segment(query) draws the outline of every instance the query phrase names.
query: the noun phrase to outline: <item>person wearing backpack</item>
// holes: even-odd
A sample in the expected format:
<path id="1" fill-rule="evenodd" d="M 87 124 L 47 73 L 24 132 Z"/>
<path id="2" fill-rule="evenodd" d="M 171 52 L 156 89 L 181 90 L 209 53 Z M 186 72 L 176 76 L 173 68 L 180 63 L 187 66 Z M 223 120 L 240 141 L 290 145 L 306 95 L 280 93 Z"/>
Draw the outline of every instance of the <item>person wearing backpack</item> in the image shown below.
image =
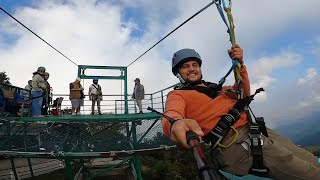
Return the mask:
<path id="1" fill-rule="evenodd" d="M 101 111 L 100 102 L 103 100 L 102 95 L 102 91 L 101 87 L 98 83 L 98 78 L 93 78 L 93 84 L 90 85 L 88 94 L 89 96 L 89 100 L 93 101 L 92 102 L 91 111 L 91 115 L 94 115 L 95 104 L 97 103 L 98 114 L 101 115 L 102 115 Z"/>
<path id="2" fill-rule="evenodd" d="M 72 115 L 81 115 L 80 110 L 80 106 L 83 106 L 83 99 L 81 97 L 81 91 L 83 91 L 84 90 L 80 82 L 81 79 L 78 76 L 74 82 L 70 83 L 69 87 L 70 91 L 69 98 L 71 100 L 72 108 Z"/>
<path id="3" fill-rule="evenodd" d="M 33 98 L 32 105 L 32 116 L 41 116 L 41 109 L 43 98 L 44 94 L 45 96 L 46 85 L 44 77 L 46 70 L 45 68 L 41 66 L 42 67 L 38 67 L 37 71 L 33 73 L 32 82 L 31 84 L 32 86 L 31 94 Z"/>

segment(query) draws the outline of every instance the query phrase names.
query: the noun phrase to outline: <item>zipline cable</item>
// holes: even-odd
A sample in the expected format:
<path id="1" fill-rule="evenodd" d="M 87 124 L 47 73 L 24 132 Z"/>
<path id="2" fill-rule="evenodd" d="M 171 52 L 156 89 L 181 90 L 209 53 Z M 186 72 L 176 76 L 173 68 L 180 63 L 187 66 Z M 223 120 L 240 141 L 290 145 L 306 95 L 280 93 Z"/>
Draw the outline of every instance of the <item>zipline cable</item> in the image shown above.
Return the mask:
<path id="1" fill-rule="evenodd" d="M 49 43 L 34 32 L 25 25 L 18 20 L 5 10 L 0 6 L 0 9 L 9 16 L 25 28 L 33 34 L 44 42 L 56 51 L 67 59 L 71 62 L 77 66 L 79 65 L 76 63 L 61 52 Z"/>
<path id="2" fill-rule="evenodd" d="M 186 20 L 173 30 L 170 32 L 156 43 L 143 53 L 133 61 L 126 67 L 128 67 L 134 63 L 138 60 L 143 56 L 157 45 L 162 41 L 168 37 L 170 35 L 181 27 L 193 18 L 209 7 L 214 4 L 215 4 L 215 0 L 214 0 L 203 8 L 201 9 L 193 15 Z"/>

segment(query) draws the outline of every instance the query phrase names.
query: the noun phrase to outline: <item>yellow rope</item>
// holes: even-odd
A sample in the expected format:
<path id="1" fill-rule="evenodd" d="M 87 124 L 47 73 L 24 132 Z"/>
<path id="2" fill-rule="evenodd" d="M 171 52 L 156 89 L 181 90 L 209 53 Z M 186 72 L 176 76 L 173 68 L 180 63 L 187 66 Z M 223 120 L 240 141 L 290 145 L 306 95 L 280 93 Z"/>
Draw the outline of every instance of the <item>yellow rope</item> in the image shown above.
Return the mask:
<path id="1" fill-rule="evenodd" d="M 227 8 L 224 8 L 225 12 L 226 12 L 229 23 L 229 28 L 230 40 L 232 45 L 236 44 L 235 33 L 234 28 L 235 28 L 233 20 L 233 17 L 231 11 L 231 7 Z M 242 78 L 240 74 L 240 69 L 242 65 L 241 66 L 240 62 L 237 62 L 237 65 L 235 69 L 234 68 L 235 75 L 236 81 L 237 79 L 239 86 L 242 80 Z M 238 98 L 239 99 L 241 99 L 243 97 L 242 92 Z M 240 87 L 239 88 L 240 90 Z"/>
<path id="2" fill-rule="evenodd" d="M 218 143 L 219 146 L 222 147 L 226 148 L 231 146 L 237 139 L 239 133 L 238 132 L 232 125 L 231 128 L 235 133 L 233 140 L 227 145 L 225 145 Z"/>

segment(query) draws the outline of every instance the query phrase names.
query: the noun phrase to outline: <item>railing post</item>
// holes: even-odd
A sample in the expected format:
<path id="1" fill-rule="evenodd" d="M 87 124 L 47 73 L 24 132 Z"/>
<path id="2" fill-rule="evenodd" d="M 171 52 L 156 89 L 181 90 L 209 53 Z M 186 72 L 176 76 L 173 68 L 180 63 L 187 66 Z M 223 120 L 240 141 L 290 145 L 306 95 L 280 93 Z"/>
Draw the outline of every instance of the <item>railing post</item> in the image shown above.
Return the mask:
<path id="1" fill-rule="evenodd" d="M 161 95 L 162 103 L 162 112 L 164 112 L 164 102 L 163 91 L 161 91 Z"/>
<path id="2" fill-rule="evenodd" d="M 68 180 L 73 180 L 72 173 L 71 160 L 68 158 L 66 158 L 65 161 L 66 172 Z"/>
<path id="3" fill-rule="evenodd" d="M 32 178 L 34 178 L 34 173 L 33 172 L 32 165 L 30 157 L 27 158 L 27 159 L 30 173 Z M 25 128 L 24 131 L 24 141 L 25 151 L 27 151 L 27 134 L 28 136 L 27 132 L 27 128 Z M 28 124 L 25 123 L 24 125 L 26 126 Z"/>
<path id="4" fill-rule="evenodd" d="M 134 155 L 134 162 L 135 170 L 137 177 L 138 180 L 142 180 L 141 172 L 141 168 L 140 157 L 138 155 Z M 137 142 L 136 127 L 136 123 L 134 122 L 132 122 L 132 129 L 133 145 L 134 149 L 136 149 L 138 144 Z"/>
<path id="5" fill-rule="evenodd" d="M 16 169 L 14 161 L 14 158 L 10 158 L 11 165 L 13 174 L 14 174 L 15 180 L 19 180 Z"/>
<path id="6" fill-rule="evenodd" d="M 151 101 L 151 106 L 153 109 L 153 95 L 152 93 L 150 97 Z"/>
<path id="7" fill-rule="evenodd" d="M 125 114 L 128 114 L 128 95 L 127 80 L 127 68 L 124 68 L 124 94 L 125 98 L 124 96 L 125 104 Z"/>

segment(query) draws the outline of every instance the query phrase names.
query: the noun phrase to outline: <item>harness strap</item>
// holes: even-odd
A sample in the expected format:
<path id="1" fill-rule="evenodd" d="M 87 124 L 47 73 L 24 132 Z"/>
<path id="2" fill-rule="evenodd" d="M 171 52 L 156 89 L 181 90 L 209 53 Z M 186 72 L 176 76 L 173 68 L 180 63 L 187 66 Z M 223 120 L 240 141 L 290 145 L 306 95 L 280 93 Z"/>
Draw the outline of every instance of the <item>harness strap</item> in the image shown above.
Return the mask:
<path id="1" fill-rule="evenodd" d="M 268 170 L 264 164 L 262 149 L 263 143 L 262 135 L 261 135 L 263 131 L 266 131 L 262 134 L 264 134 L 268 137 L 264 121 L 262 117 L 257 118 L 253 115 L 256 121 L 258 120 L 261 123 L 257 123 L 253 122 L 250 112 L 251 111 L 252 112 L 250 108 L 246 108 L 245 110 L 248 120 L 250 124 L 250 129 L 249 133 L 250 141 L 250 147 L 252 158 L 252 166 L 250 170 L 249 171 L 250 174 L 261 177 L 268 177 Z"/>
<path id="2" fill-rule="evenodd" d="M 97 94 L 91 94 L 94 95 L 99 95 L 100 97 L 101 91 L 101 87 L 98 83 L 98 88 L 94 85 L 96 84 L 92 84 L 93 87 L 97 90 Z"/>
<path id="3" fill-rule="evenodd" d="M 253 158 L 252 162 L 252 166 L 249 172 L 250 174 L 262 177 L 266 177 L 268 172 L 268 170 L 265 166 L 264 163 L 262 150 L 263 142 L 261 134 L 260 127 L 257 125 L 251 125 L 250 128 L 250 134 L 249 132 L 250 140 L 250 144 L 251 154 Z"/>
<path id="4" fill-rule="evenodd" d="M 227 113 L 227 114 L 221 117 L 217 124 L 208 134 L 203 137 L 204 142 L 209 143 L 211 143 L 212 149 L 214 149 L 219 145 L 222 140 L 228 133 L 233 125 L 238 121 L 240 117 L 240 113 L 237 109 L 233 108 Z"/>
<path id="5" fill-rule="evenodd" d="M 261 88 L 256 90 L 255 94 L 248 96 L 238 100 L 231 110 L 225 115 L 221 117 L 216 126 L 207 134 L 203 137 L 203 141 L 207 143 L 211 143 L 212 148 L 211 153 L 214 152 L 215 148 L 219 145 L 221 146 L 220 142 L 221 142 L 223 138 L 227 135 L 230 129 L 234 129 L 237 136 L 237 131 L 232 126 L 239 120 L 240 116 L 240 112 L 244 111 L 247 115 L 248 121 L 251 124 L 249 133 L 250 141 L 250 146 L 251 154 L 253 158 L 252 166 L 249 172 L 250 174 L 262 177 L 268 177 L 268 170 L 264 164 L 262 151 L 263 141 L 261 133 L 261 128 L 266 130 L 265 126 L 260 126 L 265 124 L 262 117 L 258 118 L 259 124 L 252 121 L 251 115 L 249 111 L 249 104 L 253 99 L 255 95 L 264 90 Z M 228 147 L 231 143 L 226 146 L 222 145 L 222 147 Z"/>
<path id="6" fill-rule="evenodd" d="M 178 86 L 173 89 L 177 90 L 195 90 L 199 92 L 204 94 L 213 99 L 217 96 L 222 89 L 222 86 L 220 86 L 214 83 L 202 81 L 203 84 L 207 86 L 206 87 L 202 86 L 190 85 L 188 85 L 181 87 Z"/>

